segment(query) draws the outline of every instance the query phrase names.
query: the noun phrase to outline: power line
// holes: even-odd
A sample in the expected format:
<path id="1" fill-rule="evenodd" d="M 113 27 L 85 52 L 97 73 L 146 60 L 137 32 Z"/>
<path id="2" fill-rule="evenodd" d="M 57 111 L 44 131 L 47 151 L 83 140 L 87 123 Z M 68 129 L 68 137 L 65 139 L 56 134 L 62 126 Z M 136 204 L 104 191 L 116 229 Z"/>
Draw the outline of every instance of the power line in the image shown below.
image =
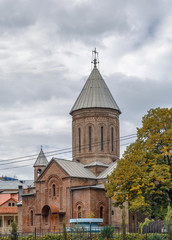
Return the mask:
<path id="1" fill-rule="evenodd" d="M 0 164 L 1 165 L 7 165 L 21 162 L 35 160 L 35 158 L 29 158 L 31 159 L 26 159 L 13 162 L 11 162 Z M 32 164 L 28 164 L 26 165 L 11 167 L 9 168 L 9 167 L 1 169 L 2 170 L 12 169 L 15 168 L 19 168 L 23 167 L 32 166 Z M 122 141 L 124 140 L 130 139 L 134 137 L 137 137 L 133 135 L 135 134 L 131 134 L 134 136 L 128 135 L 121 137 L 122 139 L 123 137 Z M 69 151 L 65 151 L 60 153 L 54 154 L 45 155 L 48 156 L 46 157 L 57 155 L 68 153 L 72 152 L 71 150 Z M 132 143 L 126 143 L 128 144 L 123 144 L 119 146 L 124 146 Z M 48 152 L 48 153 L 55 152 L 57 151 L 50 151 L 52 152 Z M 33 155 L 28 155 L 31 156 L 35 156 Z M 20 158 L 22 157 L 18 158 L 18 159 L 22 159 Z M 116 140 L 115 140 L 116 142 L 118 141 Z M 130 136 L 132 137 L 127 137 Z M 70 148 L 65 148 L 68 149 Z M 96 142 L 95 144 L 97 144 Z M 59 149 L 58 151 L 60 151 Z M 125 136 L 125 139 L 124 138 Z"/>
<path id="2" fill-rule="evenodd" d="M 29 155 L 24 157 L 14 158 L 12 159 L 4 160 L 0 161 L 0 165 L 2 166 L 4 165 L 8 165 L 21 162 L 30 161 L 35 160 L 35 158 L 29 158 L 27 157 L 38 156 L 38 154 L 34 155 Z M 64 154 L 72 152 L 72 148 L 65 148 L 65 149 L 53 151 L 46 152 L 46 157 L 54 156 L 62 154 Z M 120 138 L 123 138 L 119 141 L 123 141 L 136 137 L 136 135 L 134 134 L 130 135 L 127 135 Z M 81 146 L 81 149 L 84 150 L 88 147 L 89 144 L 86 144 Z M 95 147 L 99 145 L 100 143 L 101 142 L 96 142 L 92 144 L 92 147 Z M 103 142 L 104 144 L 108 144 L 109 140 Z M 74 149 L 74 152 L 78 147 L 77 145 Z M 115 139 L 114 142 L 117 142 L 118 140 L 119 139 Z M 5 164 L 4 162 L 5 161 Z M 1 163 L 2 162 L 4 163 Z"/>

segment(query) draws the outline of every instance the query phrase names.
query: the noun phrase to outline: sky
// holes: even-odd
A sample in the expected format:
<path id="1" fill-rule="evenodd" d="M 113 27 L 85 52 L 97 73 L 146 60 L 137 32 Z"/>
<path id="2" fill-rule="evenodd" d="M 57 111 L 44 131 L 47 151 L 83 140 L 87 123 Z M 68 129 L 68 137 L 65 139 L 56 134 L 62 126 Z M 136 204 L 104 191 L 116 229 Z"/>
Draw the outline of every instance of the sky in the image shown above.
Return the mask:
<path id="1" fill-rule="evenodd" d="M 97 0 L 14 0 L 0 0 L 0 138 L 0 176 L 16 176 L 20 179 L 33 179 L 33 165 L 42 146 L 49 162 L 53 156 L 72 160 L 71 148 L 72 144 L 72 119 L 69 113 L 91 71 L 92 50 L 96 47 L 99 54 L 99 70 L 122 112 L 120 116 L 120 136 L 126 136 L 136 133 L 137 127 L 141 127 L 142 118 L 150 108 L 171 108 L 172 104 L 172 4 L 171 0 Z M 136 139 L 121 141 L 121 157 L 127 145 Z"/>

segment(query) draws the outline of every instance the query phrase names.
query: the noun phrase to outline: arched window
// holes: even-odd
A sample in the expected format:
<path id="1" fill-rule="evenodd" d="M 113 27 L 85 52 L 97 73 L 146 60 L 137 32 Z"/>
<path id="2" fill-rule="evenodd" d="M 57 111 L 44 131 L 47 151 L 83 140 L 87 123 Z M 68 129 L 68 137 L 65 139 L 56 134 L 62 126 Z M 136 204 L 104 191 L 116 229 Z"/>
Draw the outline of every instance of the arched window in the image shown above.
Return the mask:
<path id="1" fill-rule="evenodd" d="M 37 171 L 37 177 L 39 177 L 42 171 L 43 170 L 39 169 Z"/>
<path id="2" fill-rule="evenodd" d="M 33 211 L 31 209 L 30 214 L 30 223 L 32 227 L 33 225 Z"/>
<path id="3" fill-rule="evenodd" d="M 103 145 L 103 127 L 101 127 L 101 149 L 102 151 L 104 146 Z"/>
<path id="4" fill-rule="evenodd" d="M 81 218 L 81 206 L 78 206 L 78 218 Z"/>
<path id="5" fill-rule="evenodd" d="M 13 204 L 12 202 L 12 206 L 15 206 L 14 202 Z"/>
<path id="6" fill-rule="evenodd" d="M 11 206 L 11 202 L 10 203 L 9 201 L 8 206 Z"/>
<path id="7" fill-rule="evenodd" d="M 114 130 L 115 129 L 111 128 L 111 150 L 113 153 L 114 149 Z"/>
<path id="8" fill-rule="evenodd" d="M 101 206 L 100 209 L 100 218 L 103 218 L 103 206 Z"/>
<path id="9" fill-rule="evenodd" d="M 81 129 L 79 127 L 78 131 L 79 130 L 78 132 L 79 136 L 79 153 L 81 150 Z"/>
<path id="10" fill-rule="evenodd" d="M 89 127 L 89 149 L 91 152 L 91 127 Z"/>
<path id="11" fill-rule="evenodd" d="M 53 189 L 52 193 L 53 191 L 53 196 L 57 195 L 56 194 L 56 187 L 54 183 L 52 186 L 52 191 Z"/>

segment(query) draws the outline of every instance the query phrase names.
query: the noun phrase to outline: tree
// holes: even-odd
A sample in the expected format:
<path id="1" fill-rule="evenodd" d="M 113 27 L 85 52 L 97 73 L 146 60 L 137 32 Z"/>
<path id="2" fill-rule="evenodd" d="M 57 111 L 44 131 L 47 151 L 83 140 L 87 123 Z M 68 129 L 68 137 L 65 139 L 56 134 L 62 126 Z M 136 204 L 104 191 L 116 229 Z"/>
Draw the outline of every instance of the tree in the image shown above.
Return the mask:
<path id="1" fill-rule="evenodd" d="M 129 202 L 129 210 L 139 212 L 143 214 L 150 215 L 151 217 L 164 218 L 169 202 L 172 206 L 172 109 L 164 108 L 163 109 L 158 108 L 154 109 L 150 109 L 147 114 L 142 118 L 142 127 L 137 129 L 137 140 L 127 148 L 122 159 L 118 161 L 117 167 L 114 171 L 108 178 L 108 182 L 105 186 L 108 198 L 113 196 L 116 206 L 122 207 L 124 202 Z"/>
<path id="2" fill-rule="evenodd" d="M 11 238 L 11 240 L 17 240 L 18 239 L 17 228 L 17 223 L 13 221 L 12 224 Z"/>
<path id="3" fill-rule="evenodd" d="M 168 206 L 167 216 L 166 214 L 165 219 L 165 225 L 167 229 L 169 237 L 169 239 L 172 239 L 172 207 L 170 206 Z"/>

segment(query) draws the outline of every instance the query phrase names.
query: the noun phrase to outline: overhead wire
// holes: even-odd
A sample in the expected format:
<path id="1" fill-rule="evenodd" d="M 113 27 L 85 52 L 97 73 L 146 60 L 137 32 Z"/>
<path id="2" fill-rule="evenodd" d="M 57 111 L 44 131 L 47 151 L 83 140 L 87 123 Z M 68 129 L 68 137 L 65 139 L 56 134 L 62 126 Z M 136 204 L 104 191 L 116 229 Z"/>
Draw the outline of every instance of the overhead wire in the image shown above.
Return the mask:
<path id="1" fill-rule="evenodd" d="M 4 160 L 1 160 L 0 163 L 1 167 L 3 165 L 8 165 L 22 162 L 31 161 L 35 160 L 34 156 L 38 156 L 38 154 L 31 154 L 33 155 L 22 156 L 24 157 L 12 158 Z M 62 149 L 46 152 L 45 153 L 46 157 L 54 156 L 63 154 L 70 153 L 72 152 L 72 148 L 70 147 Z M 129 135 L 128 135 L 120 137 L 120 139 L 115 139 L 114 142 L 123 141 L 136 137 L 136 134 L 131 134 Z M 0 169 L 3 170 L 13 168 L 18 168 L 26 166 L 30 166 L 30 163 L 29 165 L 19 166 L 18 166 L 7 168 Z M 81 145 L 82 150 L 86 149 L 87 148 L 89 144 L 84 144 L 86 145 Z M 96 142 L 92 144 L 92 147 L 95 147 L 100 144 L 100 142 Z M 110 140 L 106 140 L 108 141 L 103 141 L 104 144 L 108 144 L 109 141 L 110 143 Z M 74 148 L 73 149 L 74 151 L 79 147 L 77 146 Z M 131 143 L 129 143 L 127 144 L 119 145 L 122 146 L 127 145 Z M 5 161 L 7 163 L 1 163 Z M 30 158 L 31 157 L 33 158 Z"/>

